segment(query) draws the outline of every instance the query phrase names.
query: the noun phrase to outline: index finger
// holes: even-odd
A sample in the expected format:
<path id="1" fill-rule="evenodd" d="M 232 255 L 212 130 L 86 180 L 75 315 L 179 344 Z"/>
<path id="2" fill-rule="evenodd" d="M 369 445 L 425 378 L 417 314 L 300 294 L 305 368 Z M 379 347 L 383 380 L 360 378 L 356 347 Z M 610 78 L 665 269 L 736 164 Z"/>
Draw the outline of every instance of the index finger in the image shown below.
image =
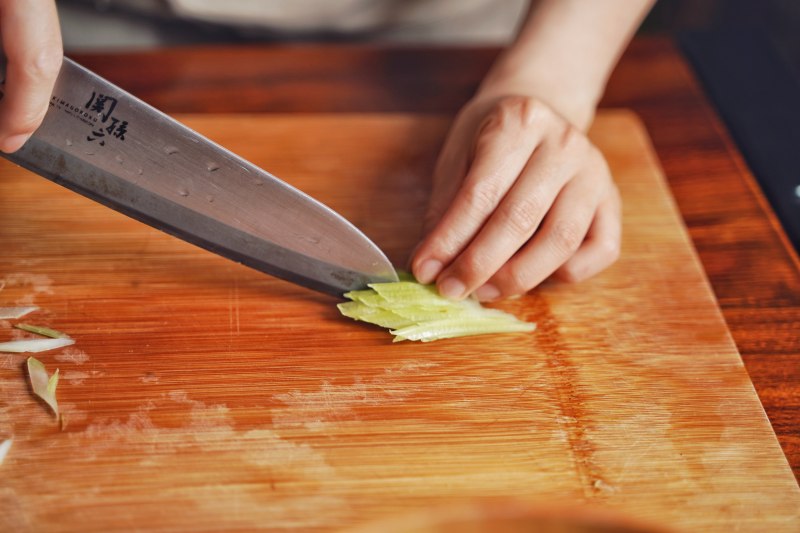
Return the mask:
<path id="1" fill-rule="evenodd" d="M 7 61 L 4 94 L 0 106 L 0 151 L 13 152 L 20 148 L 40 124 L 47 110 L 53 87 L 63 59 L 63 51 L 56 7 L 52 0 L 7 0 L 0 3 L 0 33 Z"/>

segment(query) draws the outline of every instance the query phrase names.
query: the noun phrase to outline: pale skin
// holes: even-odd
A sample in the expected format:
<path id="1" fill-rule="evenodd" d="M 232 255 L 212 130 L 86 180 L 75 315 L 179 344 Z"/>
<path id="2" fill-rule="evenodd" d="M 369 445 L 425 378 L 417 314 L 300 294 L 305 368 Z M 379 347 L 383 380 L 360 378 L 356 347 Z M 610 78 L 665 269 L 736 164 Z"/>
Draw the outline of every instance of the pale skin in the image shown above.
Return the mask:
<path id="1" fill-rule="evenodd" d="M 620 197 L 604 158 L 585 136 L 613 66 L 654 0 L 541 0 L 533 3 L 515 42 L 500 55 L 471 101 L 460 111 L 451 128 L 434 170 L 433 188 L 425 223 L 425 236 L 413 254 L 409 265 L 420 283 L 436 283 L 441 294 L 456 300 L 472 295 L 485 302 L 524 294 L 551 276 L 568 281 L 581 281 L 603 270 L 618 258 L 621 238 Z"/>
<path id="2" fill-rule="evenodd" d="M 610 73 L 638 25 L 655 0 L 534 0 L 515 41 L 497 59 L 476 93 L 455 118 L 434 169 L 433 188 L 425 220 L 424 237 L 411 256 L 410 269 L 421 283 L 435 283 L 443 296 L 459 300 L 470 295 L 486 302 L 525 294 L 549 277 L 575 282 L 593 276 L 613 263 L 619 255 L 621 236 L 620 197 L 603 156 L 585 135 Z M 0 0 L 0 37 L 7 62 L 6 84 L 0 106 L 0 150 L 9 154 L 19 149 L 42 122 L 63 56 L 58 17 L 53 0 Z"/>

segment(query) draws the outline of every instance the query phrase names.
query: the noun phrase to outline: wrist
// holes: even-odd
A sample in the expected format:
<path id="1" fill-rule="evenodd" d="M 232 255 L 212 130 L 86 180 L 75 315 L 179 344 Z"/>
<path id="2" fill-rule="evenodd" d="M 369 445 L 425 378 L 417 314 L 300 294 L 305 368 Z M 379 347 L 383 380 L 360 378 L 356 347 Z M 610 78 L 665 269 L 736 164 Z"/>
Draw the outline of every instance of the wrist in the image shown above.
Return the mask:
<path id="1" fill-rule="evenodd" d="M 534 97 L 543 101 L 577 127 L 585 131 L 593 120 L 597 105 L 604 89 L 604 81 L 597 81 L 563 72 L 556 68 L 540 67 L 529 60 L 523 67 L 518 67 L 513 60 L 504 55 L 497 61 L 480 85 L 475 97 L 477 99 L 488 99 L 511 95 L 520 95 Z"/>

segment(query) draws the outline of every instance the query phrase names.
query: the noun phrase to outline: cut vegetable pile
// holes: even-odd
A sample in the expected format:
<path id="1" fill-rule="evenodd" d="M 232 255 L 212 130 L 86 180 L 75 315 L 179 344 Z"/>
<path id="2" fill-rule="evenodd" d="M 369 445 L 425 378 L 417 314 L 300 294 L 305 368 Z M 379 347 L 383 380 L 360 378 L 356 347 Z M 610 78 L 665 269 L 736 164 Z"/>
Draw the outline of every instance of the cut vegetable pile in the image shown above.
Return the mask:
<path id="1" fill-rule="evenodd" d="M 29 338 L 0 342 L 0 352 L 9 353 L 41 352 L 65 347 L 74 344 L 74 340 L 64 333 L 45 326 L 17 323 L 13 327 L 17 329 L 38 335 L 44 338 Z M 60 420 L 58 404 L 56 398 L 56 390 L 59 379 L 59 372 L 58 368 L 53 375 L 48 375 L 44 363 L 30 356 L 27 360 L 28 375 L 33 392 L 48 404 L 56 416 L 56 420 Z M 18 319 L 40 309 L 34 306 L 25 307 L 0 307 L 0 319 Z M 0 464 L 11 446 L 13 440 L 9 439 L 0 444 Z M 5 282 L 0 280 L 0 291 L 5 287 Z"/>
<path id="2" fill-rule="evenodd" d="M 523 321 L 508 313 L 494 309 L 485 308 L 475 300 L 454 301 L 441 297 L 433 286 L 420 284 L 413 281 L 401 281 L 392 283 L 371 284 L 369 289 L 349 292 L 343 295 L 352 301 L 338 304 L 338 308 L 343 315 L 355 320 L 368 322 L 391 330 L 395 342 L 409 340 L 425 342 L 448 338 L 495 333 L 530 332 L 536 328 L 536 324 Z"/>

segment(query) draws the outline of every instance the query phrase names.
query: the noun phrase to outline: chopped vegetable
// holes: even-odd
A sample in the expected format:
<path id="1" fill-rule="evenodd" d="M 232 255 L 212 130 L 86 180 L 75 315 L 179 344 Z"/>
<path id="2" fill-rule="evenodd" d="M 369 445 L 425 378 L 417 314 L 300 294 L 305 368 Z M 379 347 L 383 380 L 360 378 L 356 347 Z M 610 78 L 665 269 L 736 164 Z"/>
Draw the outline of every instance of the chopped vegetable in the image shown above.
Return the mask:
<path id="1" fill-rule="evenodd" d="M 0 352 L 13 353 L 22 353 L 26 352 L 35 353 L 59 348 L 71 345 L 76 342 L 70 338 L 60 338 L 54 339 L 48 338 L 46 339 L 25 339 L 0 343 Z"/>
<path id="2" fill-rule="evenodd" d="M 28 306 L 24 307 L 0 307 L 0 319 L 18 319 L 30 313 L 39 309 L 38 307 L 34 306 Z"/>
<path id="3" fill-rule="evenodd" d="M 379 307 L 375 307 L 367 305 L 358 301 L 352 301 L 339 304 L 338 308 L 343 315 L 356 320 L 364 321 L 390 329 L 395 329 L 404 328 L 415 324 L 408 320 L 389 310 Z"/>
<path id="4" fill-rule="evenodd" d="M 2 465 L 6 456 L 10 449 L 13 443 L 13 437 L 0 443 L 0 465 Z"/>
<path id="5" fill-rule="evenodd" d="M 423 342 L 447 338 L 494 333 L 529 332 L 535 330 L 535 324 L 520 321 L 515 318 L 511 320 L 492 317 L 456 317 L 440 320 L 435 320 L 391 331 L 395 337 L 394 342 L 406 340 L 419 340 Z"/>
<path id="6" fill-rule="evenodd" d="M 351 291 L 344 295 L 351 300 L 337 305 L 343 316 L 389 328 L 395 337 L 394 341 L 412 340 L 425 342 L 447 338 L 494 333 L 529 332 L 536 328 L 535 324 L 522 321 L 510 314 L 499 310 L 486 308 L 475 300 L 454 301 L 441 297 L 433 286 L 420 284 L 412 280 L 390 283 L 371 284 L 369 290 Z"/>
<path id="7" fill-rule="evenodd" d="M 58 368 L 52 376 L 48 376 L 45 366 L 40 361 L 30 356 L 27 361 L 28 372 L 33 392 L 47 403 L 51 408 L 58 419 L 59 413 L 58 406 L 55 394 L 57 385 L 59 380 L 59 372 Z"/>
<path id="8" fill-rule="evenodd" d="M 14 326 L 16 328 L 33 333 L 52 338 L 70 338 L 67 334 L 47 327 L 41 326 L 30 325 L 30 324 L 19 323 Z"/>

